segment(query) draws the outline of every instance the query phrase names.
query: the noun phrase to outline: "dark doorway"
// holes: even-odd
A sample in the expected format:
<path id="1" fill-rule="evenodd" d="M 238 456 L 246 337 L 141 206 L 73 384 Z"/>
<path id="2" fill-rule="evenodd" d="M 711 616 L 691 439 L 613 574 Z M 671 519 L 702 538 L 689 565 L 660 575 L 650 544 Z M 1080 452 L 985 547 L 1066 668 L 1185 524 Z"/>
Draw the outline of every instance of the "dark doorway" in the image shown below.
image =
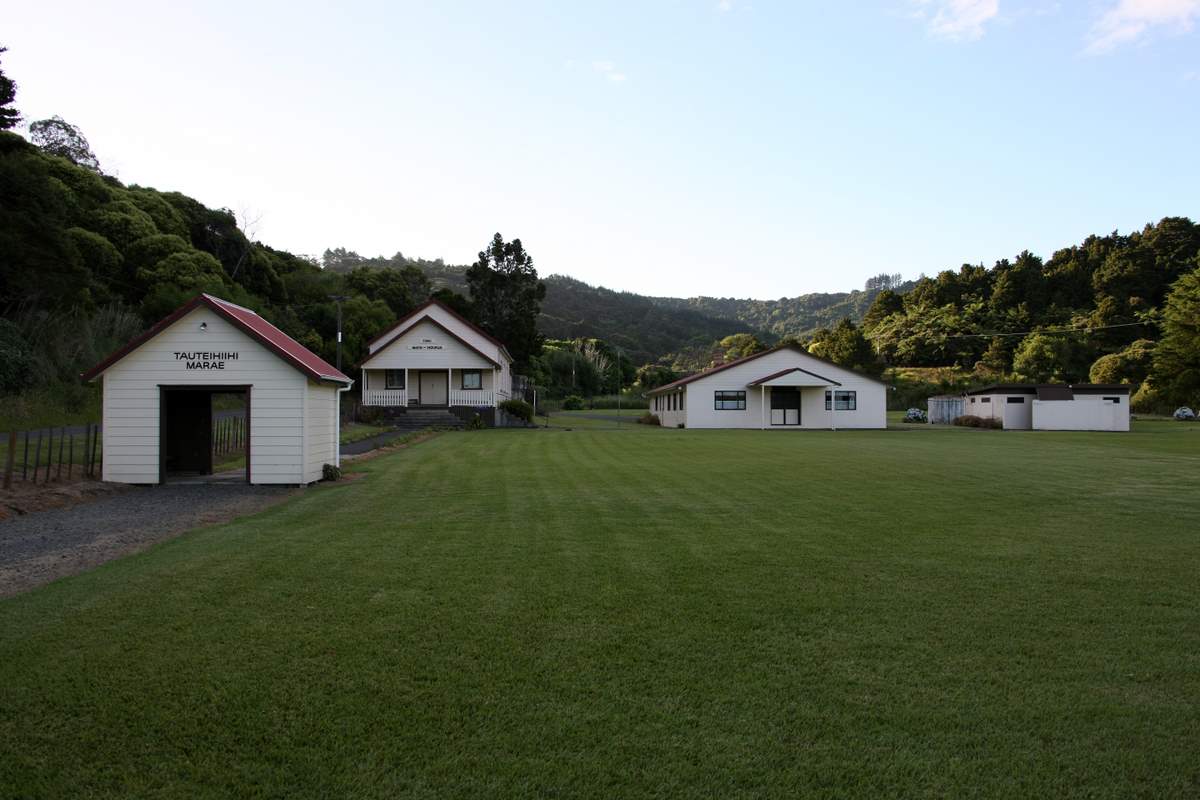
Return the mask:
<path id="1" fill-rule="evenodd" d="M 213 475 L 215 465 L 227 479 L 250 481 L 249 444 L 249 387 L 235 386 L 160 386 L 160 483 L 175 479 L 199 478 Z"/>
<path id="2" fill-rule="evenodd" d="M 779 387 L 773 387 L 770 394 L 771 420 L 771 425 L 789 425 L 798 426 L 800 422 L 800 392 L 797 388 Z"/>

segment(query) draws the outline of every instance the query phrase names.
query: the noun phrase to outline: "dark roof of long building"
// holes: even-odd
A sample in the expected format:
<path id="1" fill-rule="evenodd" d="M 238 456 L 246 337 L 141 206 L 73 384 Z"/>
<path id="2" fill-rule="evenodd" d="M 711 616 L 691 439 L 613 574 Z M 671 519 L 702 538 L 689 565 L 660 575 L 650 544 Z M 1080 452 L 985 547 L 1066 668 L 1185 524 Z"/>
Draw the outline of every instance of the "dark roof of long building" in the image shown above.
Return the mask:
<path id="1" fill-rule="evenodd" d="M 648 396 L 667 392 L 734 367 L 785 349 L 791 349 L 817 361 L 843 369 L 849 369 L 829 360 L 812 354 L 799 345 L 795 344 L 785 344 L 728 362 L 677 380 L 649 391 Z M 851 370 L 847 370 L 878 383 L 884 383 L 879 379 Z"/>
<path id="2" fill-rule="evenodd" d="M 1112 393 L 1117 394 L 1130 392 L 1131 387 L 1127 384 L 1099 384 L 1087 383 L 1069 384 L 1065 383 L 1053 384 L 1019 383 L 1009 383 L 1005 384 L 993 384 L 965 392 L 966 395 L 1013 394 L 1041 395 L 1042 392 L 1058 390 L 1082 394 Z"/>

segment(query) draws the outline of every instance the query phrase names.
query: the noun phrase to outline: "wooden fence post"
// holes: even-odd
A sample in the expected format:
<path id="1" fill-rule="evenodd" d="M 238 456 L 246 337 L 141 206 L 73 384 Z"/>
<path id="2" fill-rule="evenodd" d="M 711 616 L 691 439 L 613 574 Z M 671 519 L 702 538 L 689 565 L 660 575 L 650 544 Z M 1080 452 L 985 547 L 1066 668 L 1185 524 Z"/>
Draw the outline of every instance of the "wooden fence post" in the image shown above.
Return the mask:
<path id="1" fill-rule="evenodd" d="M 24 481 L 28 479 L 28 470 L 29 432 L 27 429 L 24 436 L 24 450 L 22 464 L 22 480 Z"/>
<path id="2" fill-rule="evenodd" d="M 92 425 L 89 421 L 85 427 L 83 452 L 82 455 L 82 472 L 85 477 L 90 477 L 90 462 L 89 458 L 90 450 L 90 441 Z"/>
<path id="3" fill-rule="evenodd" d="M 48 429 L 48 437 L 47 458 L 46 467 L 43 479 L 43 483 L 49 482 L 50 477 L 50 472 L 53 461 L 53 447 L 54 443 L 53 436 L 53 429 L 52 427 Z"/>
<path id="4" fill-rule="evenodd" d="M 43 432 L 39 429 L 34 461 L 33 482 L 35 485 L 37 482 L 38 471 L 40 466 L 40 458 L 43 435 Z"/>
<path id="5" fill-rule="evenodd" d="M 92 451 L 93 477 L 101 477 L 103 472 L 97 470 L 98 465 L 102 471 L 103 453 L 101 449 L 99 458 L 97 458 L 96 450 L 102 431 L 102 423 L 97 423 L 94 427 L 94 432 L 92 446 Z"/>
<path id="6" fill-rule="evenodd" d="M 66 435 L 65 426 L 62 426 L 60 430 L 60 434 L 58 458 L 58 465 L 56 473 L 56 480 L 61 480 L 62 474 L 64 451 L 64 442 Z"/>
<path id="7" fill-rule="evenodd" d="M 72 480 L 74 451 L 74 434 L 71 433 L 68 451 L 68 480 Z"/>
<path id="8" fill-rule="evenodd" d="M 15 453 L 17 442 L 17 434 L 15 429 L 9 432 L 5 467 L 3 483 L 3 487 L 6 491 L 11 488 L 14 465 Z"/>

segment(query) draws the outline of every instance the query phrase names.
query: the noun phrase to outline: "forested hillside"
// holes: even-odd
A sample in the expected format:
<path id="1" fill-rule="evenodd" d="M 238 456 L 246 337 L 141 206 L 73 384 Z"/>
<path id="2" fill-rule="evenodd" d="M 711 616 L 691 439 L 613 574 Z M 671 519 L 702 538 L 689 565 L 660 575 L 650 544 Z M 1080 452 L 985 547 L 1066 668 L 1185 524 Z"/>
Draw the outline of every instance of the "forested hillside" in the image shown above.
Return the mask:
<path id="1" fill-rule="evenodd" d="M 884 364 L 911 367 L 957 366 L 983 377 L 1001 376 L 1030 381 L 1130 382 L 1141 386 L 1135 405 L 1145 408 L 1162 408 L 1177 403 L 1196 403 L 1200 382 L 1200 226 L 1185 217 L 1169 217 L 1128 235 L 1091 236 L 1081 243 L 1056 251 L 1047 261 L 1025 250 L 1013 260 L 1000 260 L 991 269 L 969 265 L 920 280 L 903 295 L 886 289 L 880 293 L 864 317 L 862 331 Z"/>
<path id="2" fill-rule="evenodd" d="M 807 337 L 824 328 L 830 328 L 845 318 L 857 323 L 861 320 L 879 292 L 886 289 L 901 293 L 913 288 L 914 282 L 904 282 L 900 275 L 883 274 L 869 280 L 865 289 L 841 293 L 815 293 L 774 300 L 762 300 L 706 297 L 680 298 L 656 297 L 653 302 L 668 308 L 695 310 L 710 316 L 737 320 L 771 337 Z"/>

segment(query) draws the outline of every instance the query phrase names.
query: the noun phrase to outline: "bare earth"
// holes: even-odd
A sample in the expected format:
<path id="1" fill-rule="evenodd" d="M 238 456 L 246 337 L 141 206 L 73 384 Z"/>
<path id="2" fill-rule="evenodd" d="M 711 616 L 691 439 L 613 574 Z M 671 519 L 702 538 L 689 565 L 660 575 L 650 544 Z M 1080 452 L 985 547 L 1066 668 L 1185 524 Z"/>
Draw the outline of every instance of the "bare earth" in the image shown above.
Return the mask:
<path id="1" fill-rule="evenodd" d="M 39 487 L 37 492 L 5 493 L 0 505 L 10 516 L 0 519 L 0 597 L 14 595 L 65 576 L 75 574 L 174 537 L 192 528 L 224 522 L 274 505 L 301 491 L 297 488 L 250 486 L 245 484 L 130 487 L 93 482 L 80 486 Z"/>

